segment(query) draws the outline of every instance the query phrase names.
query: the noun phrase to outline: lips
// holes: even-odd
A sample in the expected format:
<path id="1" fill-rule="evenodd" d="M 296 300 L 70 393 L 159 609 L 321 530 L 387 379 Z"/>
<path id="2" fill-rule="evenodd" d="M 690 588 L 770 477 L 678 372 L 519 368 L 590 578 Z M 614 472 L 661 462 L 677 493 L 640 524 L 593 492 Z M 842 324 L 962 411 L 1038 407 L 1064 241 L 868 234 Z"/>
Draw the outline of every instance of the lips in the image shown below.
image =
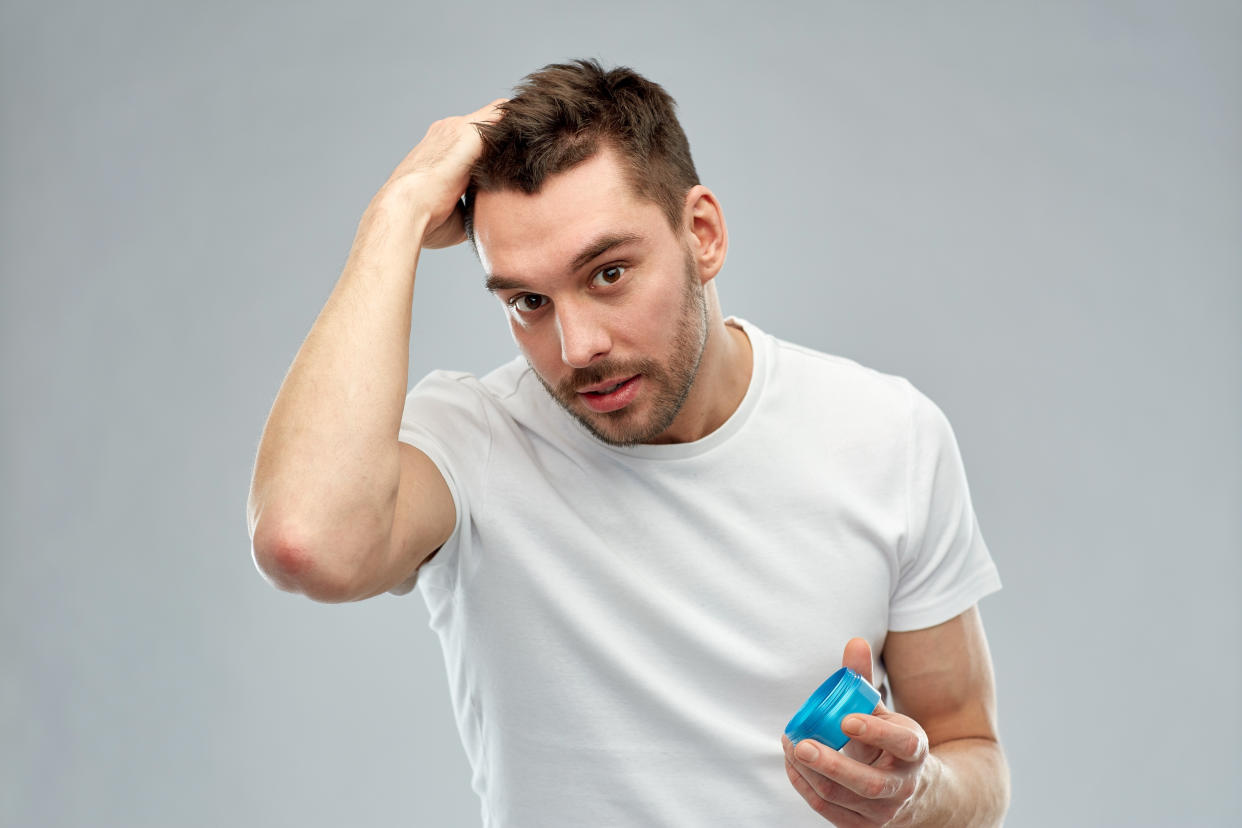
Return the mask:
<path id="1" fill-rule="evenodd" d="M 635 375 L 628 378 L 609 380 L 579 389 L 577 393 L 589 408 L 599 413 L 605 413 L 618 410 L 630 404 L 637 395 L 638 389 L 642 381 L 642 375 Z"/>
<path id="2" fill-rule="evenodd" d="M 579 389 L 578 393 L 588 393 L 599 394 L 611 392 L 635 377 L 631 376 L 614 380 L 609 380 Z"/>

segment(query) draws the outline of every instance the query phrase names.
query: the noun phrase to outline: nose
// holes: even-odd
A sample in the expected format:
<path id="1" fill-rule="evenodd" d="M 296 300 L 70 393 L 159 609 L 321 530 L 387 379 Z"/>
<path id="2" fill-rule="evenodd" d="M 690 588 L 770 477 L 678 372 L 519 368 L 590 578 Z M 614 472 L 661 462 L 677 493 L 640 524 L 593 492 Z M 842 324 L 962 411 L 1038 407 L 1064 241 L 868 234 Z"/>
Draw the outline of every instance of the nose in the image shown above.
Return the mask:
<path id="1" fill-rule="evenodd" d="M 607 331 L 601 320 L 588 309 L 576 304 L 567 306 L 562 303 L 558 308 L 556 316 L 562 350 L 562 361 L 573 368 L 583 368 L 610 351 L 611 341 Z"/>

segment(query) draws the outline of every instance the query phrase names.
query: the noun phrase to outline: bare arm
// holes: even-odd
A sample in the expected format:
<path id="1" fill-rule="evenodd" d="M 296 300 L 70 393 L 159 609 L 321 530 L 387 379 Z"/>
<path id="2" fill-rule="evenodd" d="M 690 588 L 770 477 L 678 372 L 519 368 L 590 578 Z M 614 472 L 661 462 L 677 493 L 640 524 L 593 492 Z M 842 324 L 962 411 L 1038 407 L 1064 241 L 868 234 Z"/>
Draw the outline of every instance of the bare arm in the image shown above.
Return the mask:
<path id="1" fill-rule="evenodd" d="M 465 240 L 458 203 L 482 144 L 473 123 L 500 117 L 493 103 L 469 115 L 436 122 L 375 195 L 361 219 L 344 271 L 296 356 L 275 400 L 260 442 L 248 503 L 248 522 L 256 565 L 276 586 L 324 601 L 350 601 L 381 593 L 404 580 L 447 539 L 456 517 L 444 478 L 424 454 L 397 441 L 406 390 L 413 290 L 420 248 L 445 246 Z"/>
<path id="2" fill-rule="evenodd" d="M 998 739 L 993 667 L 978 610 L 974 608 L 945 623 L 925 630 L 889 634 L 883 651 L 897 710 L 918 722 L 927 734 L 931 751 L 913 796 L 894 821 L 894 825 L 1000 826 L 1009 802 L 1009 770 Z"/>

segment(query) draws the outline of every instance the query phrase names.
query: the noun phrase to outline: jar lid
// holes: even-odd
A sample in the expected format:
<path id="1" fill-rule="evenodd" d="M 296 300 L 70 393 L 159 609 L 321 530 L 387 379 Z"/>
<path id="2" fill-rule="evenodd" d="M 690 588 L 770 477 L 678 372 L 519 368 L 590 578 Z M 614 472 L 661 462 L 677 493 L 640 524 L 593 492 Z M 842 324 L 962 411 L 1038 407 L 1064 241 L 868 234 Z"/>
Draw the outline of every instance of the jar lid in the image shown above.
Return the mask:
<path id="1" fill-rule="evenodd" d="M 880 700 L 879 692 L 857 672 L 843 666 L 830 676 L 807 700 L 786 726 L 785 732 L 794 744 L 805 738 L 811 738 L 839 751 L 849 740 L 839 726 L 846 716 L 857 713 L 869 714 L 874 711 Z"/>

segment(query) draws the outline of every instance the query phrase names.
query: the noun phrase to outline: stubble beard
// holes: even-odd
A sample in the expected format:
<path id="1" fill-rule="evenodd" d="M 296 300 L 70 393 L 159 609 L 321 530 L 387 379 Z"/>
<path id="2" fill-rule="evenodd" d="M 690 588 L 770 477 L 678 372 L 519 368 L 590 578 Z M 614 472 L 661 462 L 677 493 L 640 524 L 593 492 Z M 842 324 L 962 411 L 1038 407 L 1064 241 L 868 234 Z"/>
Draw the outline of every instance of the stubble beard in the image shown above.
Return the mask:
<path id="1" fill-rule="evenodd" d="M 610 445 L 624 447 L 653 441 L 670 427 L 681 410 L 693 386 L 705 349 L 709 330 L 706 300 L 693 258 L 687 250 L 685 265 L 683 301 L 671 357 L 667 367 L 652 359 L 643 359 L 627 362 L 606 360 L 575 371 L 554 388 L 535 370 L 535 374 L 553 399 L 598 439 Z M 617 376 L 639 375 L 643 377 L 644 385 L 655 390 L 650 412 L 641 422 L 631 422 L 638 415 L 628 406 L 613 413 L 583 412 L 577 389 L 596 384 Z"/>

